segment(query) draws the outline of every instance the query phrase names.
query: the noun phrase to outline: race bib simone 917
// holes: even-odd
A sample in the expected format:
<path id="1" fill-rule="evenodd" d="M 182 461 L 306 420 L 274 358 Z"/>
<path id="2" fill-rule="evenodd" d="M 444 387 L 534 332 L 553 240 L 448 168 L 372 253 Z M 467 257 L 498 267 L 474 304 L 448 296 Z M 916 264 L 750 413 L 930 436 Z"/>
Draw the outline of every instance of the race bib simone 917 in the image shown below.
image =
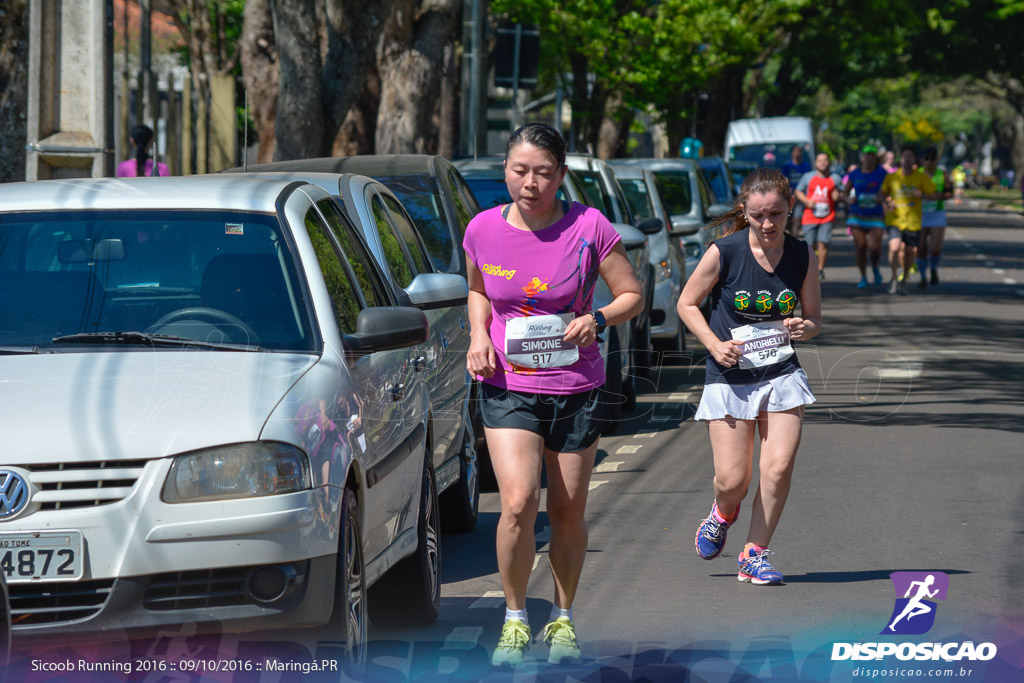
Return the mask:
<path id="1" fill-rule="evenodd" d="M 790 333 L 781 321 L 756 323 L 731 329 L 733 340 L 744 341 L 738 366 L 743 369 L 752 369 L 775 364 L 787 359 L 793 355 L 794 351 L 790 343 Z"/>
<path id="2" fill-rule="evenodd" d="M 563 338 L 567 326 L 576 316 L 572 313 L 511 318 L 507 321 L 505 331 L 505 356 L 508 361 L 517 365 L 530 368 L 551 368 L 571 365 L 579 359 L 579 348 L 575 345 L 565 342 Z"/>

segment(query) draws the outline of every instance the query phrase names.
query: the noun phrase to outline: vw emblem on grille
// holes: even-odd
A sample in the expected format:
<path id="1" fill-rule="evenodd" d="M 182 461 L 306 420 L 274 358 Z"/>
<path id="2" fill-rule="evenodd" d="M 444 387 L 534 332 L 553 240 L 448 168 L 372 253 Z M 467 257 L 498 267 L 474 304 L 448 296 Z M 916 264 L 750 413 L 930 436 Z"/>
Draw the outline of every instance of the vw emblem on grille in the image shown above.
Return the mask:
<path id="1" fill-rule="evenodd" d="M 28 505 L 30 493 L 28 484 L 20 474 L 9 470 L 0 470 L 0 521 L 16 516 Z"/>

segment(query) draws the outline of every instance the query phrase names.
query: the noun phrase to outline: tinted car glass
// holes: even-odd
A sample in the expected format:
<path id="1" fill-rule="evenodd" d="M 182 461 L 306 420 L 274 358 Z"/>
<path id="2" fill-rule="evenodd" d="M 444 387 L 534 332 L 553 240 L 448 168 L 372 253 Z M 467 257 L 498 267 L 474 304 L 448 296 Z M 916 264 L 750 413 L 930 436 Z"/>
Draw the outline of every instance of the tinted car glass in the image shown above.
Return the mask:
<path id="1" fill-rule="evenodd" d="M 688 214 L 691 210 L 693 198 L 691 193 L 690 174 L 686 171 L 655 171 L 654 174 L 658 181 L 662 203 L 670 215 L 681 215 Z"/>
<path id="2" fill-rule="evenodd" d="M 781 168 L 789 159 L 793 143 L 772 143 L 766 144 L 737 145 L 731 148 L 729 162 L 736 161 L 750 162 L 758 166 Z"/>
<path id="3" fill-rule="evenodd" d="M 619 178 L 619 182 L 631 211 L 636 219 L 655 217 L 655 213 L 651 197 L 646 184 L 644 180 L 639 178 Z"/>
<path id="4" fill-rule="evenodd" d="M 384 201 L 390 211 L 396 228 L 414 265 L 417 274 L 431 271 L 427 258 L 422 249 L 416 235 L 416 231 L 412 223 L 410 223 L 402 209 L 402 205 L 392 197 L 383 194 Z"/>
<path id="5" fill-rule="evenodd" d="M 344 257 L 335 250 L 327 233 L 328 228 L 322 223 L 314 210 L 310 209 L 306 214 L 304 224 L 314 249 L 334 310 L 339 329 L 343 334 L 352 333 L 356 328 L 356 321 L 361 307 L 356 290 L 343 263 Z"/>
<path id="6" fill-rule="evenodd" d="M 590 200 L 592 206 L 600 209 L 603 214 L 611 220 L 613 220 L 615 215 L 610 204 L 610 200 L 607 196 L 605 192 L 598 173 L 593 171 L 575 171 L 583 185 Z"/>
<path id="7" fill-rule="evenodd" d="M 414 221 L 432 262 L 439 272 L 448 272 L 457 262 L 454 253 L 454 244 L 444 210 L 443 199 L 434 179 L 422 176 L 384 176 L 375 178 L 388 187 L 396 196 Z"/>
<path id="8" fill-rule="evenodd" d="M 330 200 L 322 200 L 317 205 L 328 224 L 335 238 L 341 246 L 367 305 L 371 307 L 386 306 L 390 304 L 385 294 L 383 286 L 373 272 L 372 259 L 364 247 L 353 226 L 335 209 L 335 205 Z"/>
<path id="9" fill-rule="evenodd" d="M 468 196 L 468 189 L 456 170 L 451 168 L 446 177 L 448 183 L 451 191 L 451 195 L 455 210 L 458 228 L 460 237 L 464 236 L 466 228 L 469 222 L 474 216 L 477 208 L 474 204 L 473 200 Z"/>
<path id="10" fill-rule="evenodd" d="M 725 203 L 729 200 L 728 181 L 724 172 L 720 166 L 703 168 L 704 173 L 714 195 L 716 201 Z"/>
<path id="11" fill-rule="evenodd" d="M 511 203 L 511 200 L 504 177 L 489 178 L 483 177 L 467 177 L 466 181 L 477 201 L 483 209 L 491 208 L 495 206 Z"/>
<path id="12" fill-rule="evenodd" d="M 386 210 L 380 202 L 379 197 L 374 196 L 371 202 L 371 207 L 374 219 L 381 242 L 386 262 L 396 285 L 401 288 L 405 288 L 411 283 L 414 276 L 413 269 L 387 217 Z"/>
<path id="13" fill-rule="evenodd" d="M 52 337 L 89 332 L 134 331 L 159 333 L 165 317 L 178 321 L 172 334 L 199 340 L 254 344 L 273 350 L 314 350 L 314 340 L 296 264 L 289 242 L 274 215 L 242 212 L 137 210 L 103 210 L 0 214 L 0 344 L 53 346 Z M 203 316 L 188 316 L 185 309 L 203 309 Z"/>

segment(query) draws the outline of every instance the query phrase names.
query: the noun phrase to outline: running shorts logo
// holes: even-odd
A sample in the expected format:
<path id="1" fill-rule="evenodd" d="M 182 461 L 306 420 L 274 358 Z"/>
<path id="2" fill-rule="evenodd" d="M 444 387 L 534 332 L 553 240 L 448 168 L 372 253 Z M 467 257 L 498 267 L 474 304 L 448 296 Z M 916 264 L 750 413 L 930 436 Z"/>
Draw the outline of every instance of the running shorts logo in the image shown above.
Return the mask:
<path id="1" fill-rule="evenodd" d="M 932 628 L 936 615 L 937 604 L 933 600 L 945 600 L 949 583 L 949 577 L 942 572 L 932 571 L 928 572 L 895 572 L 890 574 L 895 590 L 895 605 L 887 626 L 880 634 L 922 635 Z"/>
<path id="2" fill-rule="evenodd" d="M 734 302 L 735 308 L 739 311 L 745 311 L 749 309 L 751 300 L 750 292 L 743 290 L 737 292 L 734 298 Z"/>
<path id="3" fill-rule="evenodd" d="M 771 310 L 773 303 L 771 293 L 764 290 L 759 290 L 759 295 L 755 301 L 755 305 L 758 312 L 763 313 L 769 312 Z"/>
<path id="4" fill-rule="evenodd" d="M 779 311 L 784 315 L 790 314 L 795 308 L 797 300 L 794 292 L 789 289 L 785 289 L 775 298 L 779 306 Z"/>

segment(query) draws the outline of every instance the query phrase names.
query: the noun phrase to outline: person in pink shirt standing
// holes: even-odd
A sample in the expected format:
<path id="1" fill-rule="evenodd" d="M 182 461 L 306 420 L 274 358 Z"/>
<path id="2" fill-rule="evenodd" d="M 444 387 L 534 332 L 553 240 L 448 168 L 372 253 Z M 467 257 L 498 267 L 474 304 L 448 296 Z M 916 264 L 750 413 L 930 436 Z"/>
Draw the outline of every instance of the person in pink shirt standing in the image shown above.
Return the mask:
<path id="1" fill-rule="evenodd" d="M 154 131 L 146 125 L 137 125 L 131 130 L 130 141 L 135 147 L 134 157 L 119 163 L 116 170 L 116 177 L 169 176 L 169 170 L 166 164 L 157 162 L 154 170 L 154 161 L 149 154 L 154 142 Z"/>
<path id="2" fill-rule="evenodd" d="M 545 124 L 529 123 L 514 131 L 506 145 L 504 168 L 511 203 L 480 212 L 468 225 L 463 244 L 466 252 L 471 338 L 466 369 L 482 382 L 480 396 L 485 435 L 502 502 L 496 542 L 499 572 L 506 601 L 505 624 L 490 662 L 495 666 L 519 666 L 532 640 L 526 610 L 526 592 L 536 553 L 534 525 L 540 506 L 542 466 L 548 468 L 546 506 L 552 533 L 548 557 L 555 588 L 554 603 L 542 638 L 550 645 L 548 662 L 578 661 L 581 656 L 571 610 L 586 555 L 588 534 L 584 513 L 599 437 L 605 425 L 604 366 L 598 341 L 606 326 L 621 324 L 636 316 L 643 308 L 641 289 L 617 232 L 601 211 L 580 204 L 558 201 L 557 194 L 567 171 L 565 142 L 560 133 Z M 607 283 L 614 299 L 599 309 L 592 308 L 594 287 L 599 276 Z"/>

